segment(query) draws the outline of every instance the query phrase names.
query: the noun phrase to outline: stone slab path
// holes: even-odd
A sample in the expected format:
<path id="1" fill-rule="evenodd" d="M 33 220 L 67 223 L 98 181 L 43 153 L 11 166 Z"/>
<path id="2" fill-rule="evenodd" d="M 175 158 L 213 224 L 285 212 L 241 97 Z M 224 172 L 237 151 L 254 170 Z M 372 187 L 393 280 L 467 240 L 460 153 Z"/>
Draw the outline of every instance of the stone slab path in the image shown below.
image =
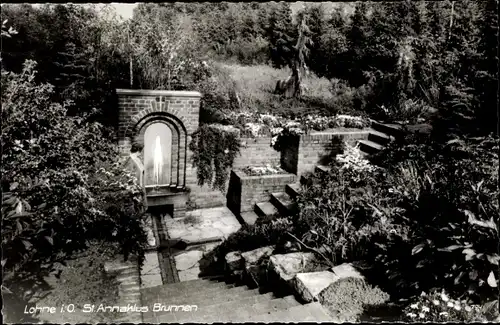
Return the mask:
<path id="1" fill-rule="evenodd" d="M 182 239 L 190 242 L 194 242 L 217 238 L 226 238 L 231 234 L 237 231 L 241 226 L 240 224 L 232 212 L 226 207 L 216 207 L 218 208 L 200 209 L 186 212 L 186 216 L 181 218 L 165 218 L 164 222 L 164 226 L 168 233 L 170 239 Z"/>
<path id="2" fill-rule="evenodd" d="M 213 249 L 219 245 L 221 241 L 240 229 L 241 225 L 231 211 L 226 207 L 218 207 L 216 208 L 200 209 L 187 212 L 185 217 L 181 218 L 165 218 L 163 226 L 171 240 L 182 240 L 192 245 L 198 242 L 199 244 L 192 246 L 188 246 L 187 250 L 174 253 L 173 256 L 179 279 L 180 282 L 198 279 L 201 272 L 200 267 L 200 261 L 210 253 Z"/>

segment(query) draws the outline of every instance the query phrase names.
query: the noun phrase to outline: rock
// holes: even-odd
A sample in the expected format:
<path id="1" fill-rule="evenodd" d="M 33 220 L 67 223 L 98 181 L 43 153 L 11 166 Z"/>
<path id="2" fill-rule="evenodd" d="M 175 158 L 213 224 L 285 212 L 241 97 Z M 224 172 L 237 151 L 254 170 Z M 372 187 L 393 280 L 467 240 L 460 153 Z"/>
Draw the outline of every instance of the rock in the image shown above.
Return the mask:
<path id="1" fill-rule="evenodd" d="M 313 253 L 295 252 L 297 253 L 281 254 L 271 256 L 270 261 L 270 267 L 273 272 L 282 280 L 288 283 L 294 278 L 297 273 L 301 273 L 305 268 L 307 264 L 312 262 L 316 260 L 316 259 Z"/>
<path id="2" fill-rule="evenodd" d="M 257 263 L 263 258 L 271 256 L 271 255 L 274 250 L 274 246 L 265 246 L 267 247 L 262 247 L 254 250 L 242 253 L 241 255 L 244 261 L 246 267 L 253 265 Z"/>
<path id="3" fill-rule="evenodd" d="M 229 271 L 236 271 L 240 270 L 244 267 L 243 260 L 241 253 L 242 252 L 236 251 L 235 252 L 231 252 L 225 255 L 226 266 Z"/>
<path id="4" fill-rule="evenodd" d="M 316 301 L 319 294 L 333 283 L 339 281 L 349 278 L 358 278 L 365 282 L 364 277 L 350 264 L 346 263 L 332 268 L 331 270 L 318 272 L 302 273 L 297 274 L 292 282 L 292 286 L 302 299 L 307 302 Z"/>
<path id="5" fill-rule="evenodd" d="M 246 273 L 250 275 L 254 280 L 258 284 L 262 284 L 263 280 L 265 277 L 267 267 L 267 263 L 264 268 L 260 263 L 262 259 L 266 259 L 270 257 L 274 250 L 274 246 L 266 246 L 250 251 L 241 254 L 243 259 Z"/>
<path id="6" fill-rule="evenodd" d="M 330 270 L 318 272 L 302 273 L 297 274 L 291 284 L 300 297 L 306 302 L 317 301 L 321 292 L 327 288 L 333 283 L 341 281 L 350 278 L 357 278 L 364 282 L 365 282 L 364 276 L 360 274 L 352 264 L 346 263 L 334 267 Z"/>
<path id="7" fill-rule="evenodd" d="M 322 271 L 320 272 L 302 273 L 298 273 L 292 282 L 292 286 L 299 296 L 306 302 L 311 302 L 316 300 L 318 295 L 332 283 L 340 278 L 331 271 Z"/>
<path id="8" fill-rule="evenodd" d="M 332 272 L 342 279 L 347 278 L 359 278 L 363 280 L 364 281 L 365 280 L 364 276 L 360 274 L 356 268 L 350 263 L 345 263 L 331 268 Z"/>

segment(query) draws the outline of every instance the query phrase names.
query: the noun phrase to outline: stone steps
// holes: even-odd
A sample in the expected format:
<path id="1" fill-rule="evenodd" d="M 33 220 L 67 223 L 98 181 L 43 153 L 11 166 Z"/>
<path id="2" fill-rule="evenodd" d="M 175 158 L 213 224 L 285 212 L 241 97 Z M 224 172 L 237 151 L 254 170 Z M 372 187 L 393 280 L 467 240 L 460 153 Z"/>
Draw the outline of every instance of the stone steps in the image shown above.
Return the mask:
<path id="1" fill-rule="evenodd" d="M 169 284 L 168 286 L 162 286 L 164 285 L 159 286 L 141 289 L 144 294 L 148 294 L 153 293 L 159 291 L 163 291 L 166 293 L 173 292 L 186 291 L 186 292 L 192 289 L 206 288 L 205 289 L 213 287 L 214 288 L 223 287 L 227 284 L 222 281 L 218 281 L 218 279 L 224 279 L 220 277 L 212 279 L 199 279 Z"/>
<path id="2" fill-rule="evenodd" d="M 213 282 L 209 280 L 194 280 L 156 287 L 157 295 L 143 295 L 142 305 L 149 307 L 149 311 L 142 314 L 143 322 L 154 323 L 179 323 L 244 322 L 274 322 L 279 321 L 302 322 L 316 322 L 331 321 L 323 308 L 314 304 L 303 305 L 291 295 L 283 297 L 277 297 L 271 292 L 261 294 L 258 289 L 250 289 L 245 286 L 232 286 L 223 282 Z M 179 306 L 182 305 L 193 306 L 185 310 L 168 309 L 168 306 Z M 164 310 L 153 311 L 154 304 L 163 305 Z M 166 294 L 181 291 L 182 293 L 173 296 Z M 154 292 L 153 288 L 149 288 L 142 291 Z M 200 287 L 207 284 L 206 288 Z"/>
<path id="3" fill-rule="evenodd" d="M 254 208 L 255 213 L 260 217 L 265 219 L 268 220 L 274 217 L 279 213 L 277 208 L 270 202 L 260 202 L 262 203 L 257 203 Z"/>
<path id="4" fill-rule="evenodd" d="M 370 130 L 369 133 L 368 140 L 372 141 L 381 145 L 386 145 L 395 137 L 391 137 L 391 136 L 379 131 L 374 130 Z"/>
<path id="5" fill-rule="evenodd" d="M 283 192 L 280 192 L 276 193 L 272 193 L 270 202 L 274 205 L 282 216 L 288 216 L 293 214 L 297 209 L 297 205 L 296 203 L 287 193 Z"/>
<path id="6" fill-rule="evenodd" d="M 254 225 L 257 220 L 259 217 L 259 216 L 256 212 L 252 211 L 247 211 L 249 212 L 244 212 L 240 214 L 241 218 L 245 224 L 250 225 Z"/>
<path id="7" fill-rule="evenodd" d="M 371 125 L 371 128 L 376 131 L 378 131 L 387 135 L 395 137 L 399 137 L 403 135 L 404 133 L 402 129 L 401 125 L 395 124 L 384 124 L 374 121 L 373 121 Z"/>
<path id="8" fill-rule="evenodd" d="M 304 305 L 295 306 L 287 309 L 266 314 L 262 314 L 255 317 L 252 317 L 251 321 L 254 322 L 265 322 L 263 323 L 280 322 L 282 323 L 287 322 L 332 322 L 332 319 L 318 302 L 315 302 Z"/>
<path id="9" fill-rule="evenodd" d="M 292 198 L 295 199 L 300 193 L 301 189 L 301 185 L 298 183 L 295 183 L 291 184 L 287 184 L 285 188 L 285 192 Z"/>
<path id="10" fill-rule="evenodd" d="M 360 140 L 359 142 L 360 150 L 368 154 L 374 154 L 382 150 L 383 146 L 379 144 L 369 140 Z"/>

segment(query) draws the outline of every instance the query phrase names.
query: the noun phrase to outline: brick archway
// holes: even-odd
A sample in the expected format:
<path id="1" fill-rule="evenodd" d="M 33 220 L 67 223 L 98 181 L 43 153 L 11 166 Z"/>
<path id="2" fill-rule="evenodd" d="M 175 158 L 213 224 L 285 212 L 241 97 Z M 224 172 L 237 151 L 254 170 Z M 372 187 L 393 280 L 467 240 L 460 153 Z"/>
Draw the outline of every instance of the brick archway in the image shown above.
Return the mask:
<path id="1" fill-rule="evenodd" d="M 144 142 L 144 133 L 147 127 L 154 123 L 164 123 L 170 128 L 172 135 L 171 187 L 185 188 L 187 171 L 193 170 L 187 166 L 191 154 L 187 148 L 190 135 L 198 128 L 199 114 L 199 106 L 201 94 L 197 92 L 150 90 L 119 90 L 117 92 L 119 99 L 119 144 L 121 153 L 127 156 L 130 152 L 131 144 L 135 141 Z"/>

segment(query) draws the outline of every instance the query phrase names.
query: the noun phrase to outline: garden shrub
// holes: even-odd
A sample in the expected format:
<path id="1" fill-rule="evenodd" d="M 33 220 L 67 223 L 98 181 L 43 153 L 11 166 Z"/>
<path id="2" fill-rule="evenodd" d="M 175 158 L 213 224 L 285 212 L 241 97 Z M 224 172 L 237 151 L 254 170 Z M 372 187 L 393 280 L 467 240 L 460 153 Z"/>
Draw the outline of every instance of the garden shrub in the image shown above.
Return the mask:
<path id="1" fill-rule="evenodd" d="M 372 254 L 379 257 L 380 267 L 385 269 L 393 282 L 399 286 L 398 291 L 411 295 L 423 290 L 427 291 L 433 288 L 443 288 L 455 295 L 465 295 L 476 302 L 487 301 L 494 297 L 498 283 L 496 272 L 499 260 L 497 246 L 499 238 L 498 231 L 498 143 L 496 139 L 490 138 L 456 139 L 443 144 L 435 143 L 428 145 L 411 142 L 390 155 L 389 160 L 394 159 L 394 166 L 388 170 L 391 193 L 398 205 L 404 212 L 398 219 L 398 223 L 412 229 L 411 236 L 406 240 L 392 246 L 387 241 L 374 248 L 386 251 Z M 398 264 L 386 264 L 398 259 Z"/>
<path id="2" fill-rule="evenodd" d="M 239 154 L 241 145 L 238 138 L 239 131 L 230 126 L 225 126 L 219 124 L 203 125 L 192 135 L 192 140 L 188 146 L 193 153 L 193 163 L 197 170 L 198 185 L 210 184 L 214 189 L 218 189 L 224 191 L 226 186 L 226 182 L 228 178 L 229 169 L 232 165 L 237 154 Z"/>
<path id="3" fill-rule="evenodd" d="M 297 219 L 298 233 L 303 236 L 305 243 L 318 248 L 325 246 L 329 248 L 328 256 L 333 264 L 339 264 L 343 262 L 363 258 L 366 253 L 363 247 L 369 243 L 372 236 L 376 233 L 381 232 L 387 234 L 391 231 L 395 231 L 394 226 L 391 222 L 393 212 L 382 197 L 388 190 L 383 171 L 370 165 L 359 157 L 350 157 L 357 150 L 353 148 L 338 156 L 338 160 L 331 165 L 331 171 L 327 173 L 312 173 L 309 184 L 298 200 L 299 208 L 299 214 Z M 353 164 L 352 161 L 363 161 L 363 164 Z"/>
<path id="4" fill-rule="evenodd" d="M 223 261 L 227 253 L 234 251 L 242 251 L 240 252 L 250 251 L 262 247 L 270 245 L 278 245 L 286 241 L 288 238 L 286 231 L 294 232 L 294 225 L 291 219 L 287 218 L 278 218 L 268 222 L 260 222 L 251 226 L 247 225 L 243 227 L 238 231 L 230 235 L 227 240 L 217 247 L 217 255 L 219 259 Z"/>
<path id="5" fill-rule="evenodd" d="M 140 225 L 144 210 L 144 196 L 136 178 L 123 168 L 123 163 L 114 159 L 120 155 L 112 142 L 103 141 L 108 135 L 100 124 L 86 121 L 84 117 L 68 117 L 65 105 L 53 102 L 53 87 L 48 84 L 35 84 L 34 62 L 28 60 L 20 74 L 2 71 L 2 118 L 3 124 L 2 137 L 3 161 L 1 169 L 2 175 L 2 211 L 3 219 L 2 238 L 4 285 L 19 295 L 27 288 L 34 290 L 39 283 L 43 283 L 43 276 L 52 270 L 54 263 L 63 261 L 74 253 L 86 249 L 90 240 L 102 240 L 118 244 L 116 253 L 123 253 L 126 259 L 130 254 L 138 254 L 141 263 L 147 236 Z"/>

